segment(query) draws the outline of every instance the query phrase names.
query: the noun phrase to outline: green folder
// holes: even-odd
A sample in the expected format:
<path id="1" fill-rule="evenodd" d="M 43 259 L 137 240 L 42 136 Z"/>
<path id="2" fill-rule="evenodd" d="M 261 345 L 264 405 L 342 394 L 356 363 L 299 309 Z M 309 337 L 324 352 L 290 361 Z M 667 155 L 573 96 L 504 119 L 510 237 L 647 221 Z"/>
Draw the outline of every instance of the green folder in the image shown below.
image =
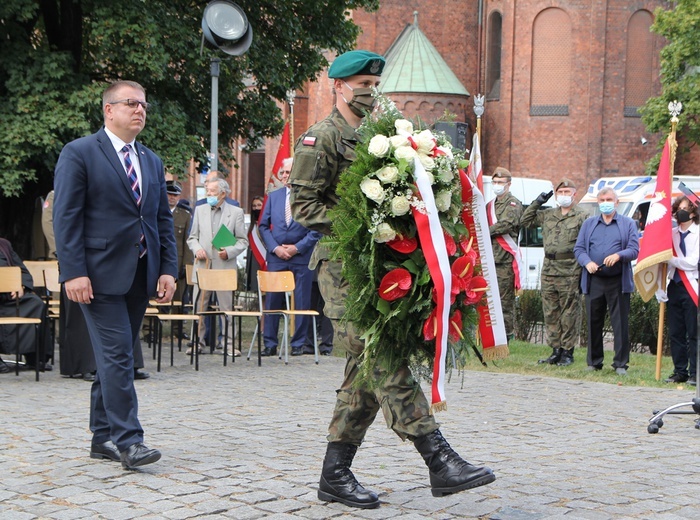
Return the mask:
<path id="1" fill-rule="evenodd" d="M 220 250 L 226 247 L 235 245 L 237 241 L 236 237 L 232 233 L 225 225 L 221 225 L 220 229 L 218 231 L 212 241 L 212 244 L 215 248 Z"/>

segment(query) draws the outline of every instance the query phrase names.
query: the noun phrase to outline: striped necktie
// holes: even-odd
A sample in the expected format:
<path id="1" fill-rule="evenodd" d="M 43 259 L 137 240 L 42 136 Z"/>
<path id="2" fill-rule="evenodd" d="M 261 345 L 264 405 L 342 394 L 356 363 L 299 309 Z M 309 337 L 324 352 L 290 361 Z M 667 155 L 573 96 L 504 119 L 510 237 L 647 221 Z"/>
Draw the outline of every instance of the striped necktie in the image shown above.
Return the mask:
<path id="1" fill-rule="evenodd" d="M 291 209 L 290 202 L 290 191 L 288 188 L 286 191 L 285 212 L 285 221 L 288 226 L 291 223 L 292 219 Z"/>
<path id="2" fill-rule="evenodd" d="M 137 207 L 140 207 L 141 201 L 141 191 L 139 186 L 138 179 L 135 169 L 130 157 L 130 153 L 132 149 L 131 144 L 126 144 L 121 150 L 124 154 L 124 162 L 126 169 L 127 175 L 136 203 Z M 139 241 L 139 259 L 146 255 L 147 250 L 145 236 L 142 231 Z"/>

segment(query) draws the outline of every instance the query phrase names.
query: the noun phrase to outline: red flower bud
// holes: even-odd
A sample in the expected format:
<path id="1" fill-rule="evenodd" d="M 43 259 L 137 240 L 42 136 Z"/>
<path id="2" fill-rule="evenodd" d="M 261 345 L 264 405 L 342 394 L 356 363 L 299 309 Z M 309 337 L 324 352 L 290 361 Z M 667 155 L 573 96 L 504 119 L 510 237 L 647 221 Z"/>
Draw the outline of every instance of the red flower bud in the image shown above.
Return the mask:
<path id="1" fill-rule="evenodd" d="M 386 245 L 398 252 L 406 254 L 410 254 L 417 249 L 418 243 L 417 239 L 414 237 L 403 237 L 402 235 L 398 235 L 395 239 L 385 243 Z"/>
<path id="2" fill-rule="evenodd" d="M 393 301 L 403 297 L 407 294 L 412 285 L 411 275 L 408 270 L 402 268 L 398 268 L 392 270 L 383 277 L 378 290 L 379 296 L 386 301 Z"/>

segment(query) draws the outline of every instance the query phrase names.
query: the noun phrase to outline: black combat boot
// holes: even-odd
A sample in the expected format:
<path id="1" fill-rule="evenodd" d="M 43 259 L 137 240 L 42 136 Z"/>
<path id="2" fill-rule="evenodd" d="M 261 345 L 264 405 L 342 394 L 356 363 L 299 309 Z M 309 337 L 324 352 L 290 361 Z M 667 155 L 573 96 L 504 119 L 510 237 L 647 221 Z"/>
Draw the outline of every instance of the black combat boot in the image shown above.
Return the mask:
<path id="1" fill-rule="evenodd" d="M 357 446 L 349 443 L 328 443 L 318 490 L 318 499 L 325 501 L 335 501 L 353 507 L 370 509 L 379 507 L 380 503 L 377 494 L 364 488 L 357 480 L 350 469 L 353 459 L 357 450 Z"/>
<path id="2" fill-rule="evenodd" d="M 428 467 L 433 496 L 439 497 L 480 486 L 493 482 L 496 477 L 489 467 L 477 467 L 464 460 L 452 449 L 439 430 L 433 432 L 418 438 L 414 442 L 415 447 L 422 455 Z"/>
<path id="3" fill-rule="evenodd" d="M 562 354 L 563 350 L 562 348 L 553 348 L 552 353 L 548 358 L 538 360 L 538 364 L 557 364 L 559 361 Z"/>
<path id="4" fill-rule="evenodd" d="M 557 362 L 557 366 L 567 366 L 573 364 L 574 360 L 573 353 L 574 351 L 573 346 L 570 350 L 566 350 L 562 349 L 561 355 L 559 361 Z"/>

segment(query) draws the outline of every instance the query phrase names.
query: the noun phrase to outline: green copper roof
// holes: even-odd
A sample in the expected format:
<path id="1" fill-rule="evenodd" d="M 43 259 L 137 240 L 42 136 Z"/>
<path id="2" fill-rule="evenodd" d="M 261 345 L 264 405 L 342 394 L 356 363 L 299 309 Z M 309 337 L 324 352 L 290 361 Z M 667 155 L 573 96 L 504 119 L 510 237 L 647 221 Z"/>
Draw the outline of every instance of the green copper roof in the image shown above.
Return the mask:
<path id="1" fill-rule="evenodd" d="M 414 23 L 407 25 L 385 54 L 386 64 L 381 79 L 379 90 L 384 94 L 403 92 L 416 93 L 447 94 L 469 96 L 469 92 L 461 83 L 438 52 L 418 26 L 417 17 L 417 12 L 414 12 Z"/>

